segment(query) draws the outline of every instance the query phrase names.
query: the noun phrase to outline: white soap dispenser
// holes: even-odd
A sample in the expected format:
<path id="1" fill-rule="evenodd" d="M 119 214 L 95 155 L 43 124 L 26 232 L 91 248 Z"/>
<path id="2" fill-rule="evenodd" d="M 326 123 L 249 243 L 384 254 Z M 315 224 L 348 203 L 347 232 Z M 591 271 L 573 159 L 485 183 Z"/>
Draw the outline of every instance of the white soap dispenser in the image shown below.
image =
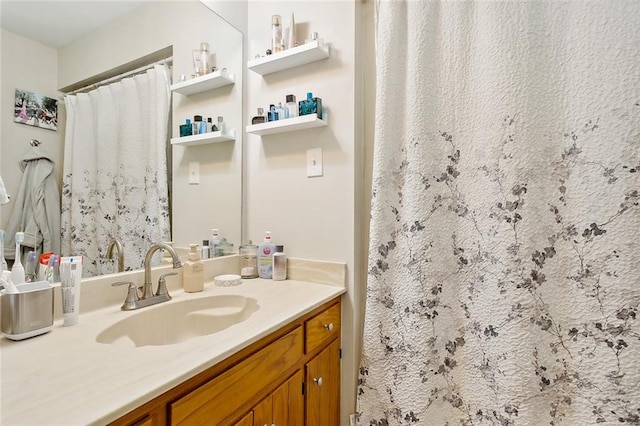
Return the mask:
<path id="1" fill-rule="evenodd" d="M 198 292 L 204 290 L 204 265 L 200 258 L 198 244 L 189 244 L 190 250 L 188 254 L 188 260 L 184 263 L 183 270 L 183 287 L 185 292 Z"/>

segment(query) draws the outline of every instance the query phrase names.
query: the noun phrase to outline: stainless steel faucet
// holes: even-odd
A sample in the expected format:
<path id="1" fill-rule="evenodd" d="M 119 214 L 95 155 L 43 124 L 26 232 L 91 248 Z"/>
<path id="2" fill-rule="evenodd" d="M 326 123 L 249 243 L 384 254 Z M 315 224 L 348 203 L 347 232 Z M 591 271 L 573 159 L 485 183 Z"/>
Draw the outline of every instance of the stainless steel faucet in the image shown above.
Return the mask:
<path id="1" fill-rule="evenodd" d="M 151 261 L 154 254 L 157 250 L 164 250 L 169 252 L 173 261 L 173 268 L 180 268 L 182 265 L 176 253 L 172 247 L 164 243 L 155 243 L 150 247 L 145 256 L 144 265 L 145 272 L 144 277 L 143 292 L 142 299 L 150 298 L 154 296 L 152 288 L 151 273 Z"/>
<path id="2" fill-rule="evenodd" d="M 107 255 L 108 259 L 113 259 L 113 255 L 114 247 L 117 253 L 118 272 L 124 272 L 124 252 L 123 247 L 121 243 L 118 239 L 114 239 L 108 244 Z"/>
<path id="3" fill-rule="evenodd" d="M 121 308 L 123 310 L 133 310 L 167 301 L 171 299 L 166 287 L 165 277 L 178 274 L 175 272 L 164 274 L 159 278 L 158 286 L 155 295 L 153 292 L 151 278 L 151 261 L 155 252 L 159 250 L 164 250 L 170 253 L 173 261 L 173 268 L 180 268 L 182 265 L 176 253 L 172 247 L 164 243 L 155 243 L 149 249 L 146 254 L 144 263 L 145 275 L 144 273 L 143 295 L 139 296 L 138 288 L 135 283 L 127 281 L 113 283 L 112 286 L 128 285 L 128 291 L 126 299 Z"/>

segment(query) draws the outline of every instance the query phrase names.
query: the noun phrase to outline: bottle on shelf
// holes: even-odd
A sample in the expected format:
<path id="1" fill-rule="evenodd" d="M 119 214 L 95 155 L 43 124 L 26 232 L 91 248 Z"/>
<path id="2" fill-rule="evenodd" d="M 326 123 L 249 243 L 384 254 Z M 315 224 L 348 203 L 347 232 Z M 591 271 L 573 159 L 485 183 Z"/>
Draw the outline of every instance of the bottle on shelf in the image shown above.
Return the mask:
<path id="1" fill-rule="evenodd" d="M 180 137 L 189 136 L 193 135 L 193 130 L 191 120 L 187 118 L 185 124 L 180 125 Z"/>
<path id="2" fill-rule="evenodd" d="M 298 106 L 295 95 L 291 94 L 287 95 L 286 96 L 286 104 L 285 104 L 288 116 L 288 118 L 291 118 L 299 116 Z"/>
<path id="3" fill-rule="evenodd" d="M 278 102 L 278 104 L 275 109 L 276 109 L 277 115 L 277 119 L 280 120 L 284 119 L 289 118 L 287 113 L 287 109 L 283 106 L 281 102 Z"/>
<path id="4" fill-rule="evenodd" d="M 281 15 L 273 15 L 272 20 L 271 31 L 272 29 L 271 38 L 271 52 L 276 53 L 282 51 L 282 30 Z"/>
<path id="5" fill-rule="evenodd" d="M 211 72 L 209 46 L 207 42 L 200 42 L 200 50 L 193 50 L 194 72 L 196 77 L 204 75 Z"/>
<path id="6" fill-rule="evenodd" d="M 254 124 L 261 124 L 266 122 L 267 121 L 265 117 L 264 110 L 263 108 L 258 108 L 257 111 L 257 115 L 252 118 L 251 123 Z"/>
<path id="7" fill-rule="evenodd" d="M 269 122 L 278 120 L 278 115 L 275 108 L 275 105 L 271 104 L 269 108 L 268 115 L 268 120 Z"/>
<path id="8" fill-rule="evenodd" d="M 217 125 L 218 129 L 223 135 L 226 134 L 226 125 L 224 121 L 222 116 L 218 116 L 217 119 L 218 124 Z"/>
<path id="9" fill-rule="evenodd" d="M 322 119 L 323 114 L 322 107 L 322 99 L 317 97 L 313 97 L 312 93 L 308 91 L 306 99 L 299 102 L 299 114 L 301 115 L 317 114 L 318 118 Z"/>

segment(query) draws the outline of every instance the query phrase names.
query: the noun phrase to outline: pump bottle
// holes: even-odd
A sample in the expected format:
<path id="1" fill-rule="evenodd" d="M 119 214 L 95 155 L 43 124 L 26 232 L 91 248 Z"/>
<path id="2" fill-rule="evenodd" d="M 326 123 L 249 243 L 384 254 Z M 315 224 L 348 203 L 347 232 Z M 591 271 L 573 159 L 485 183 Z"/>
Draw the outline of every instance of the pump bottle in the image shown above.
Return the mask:
<path id="1" fill-rule="evenodd" d="M 258 251 L 258 273 L 260 278 L 268 279 L 272 279 L 273 269 L 273 255 L 276 251 L 276 247 L 271 238 L 271 231 L 265 231 L 264 242 L 259 246 Z"/>

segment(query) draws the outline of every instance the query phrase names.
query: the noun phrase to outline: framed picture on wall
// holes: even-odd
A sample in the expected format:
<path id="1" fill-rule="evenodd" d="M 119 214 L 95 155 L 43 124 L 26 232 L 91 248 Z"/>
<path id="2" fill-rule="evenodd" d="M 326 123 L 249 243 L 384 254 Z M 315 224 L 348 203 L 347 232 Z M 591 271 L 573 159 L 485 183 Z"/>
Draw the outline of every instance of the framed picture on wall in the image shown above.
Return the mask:
<path id="1" fill-rule="evenodd" d="M 14 122 L 34 126 L 51 130 L 57 131 L 58 100 L 24 90 L 16 89 L 15 93 L 14 118 Z"/>

